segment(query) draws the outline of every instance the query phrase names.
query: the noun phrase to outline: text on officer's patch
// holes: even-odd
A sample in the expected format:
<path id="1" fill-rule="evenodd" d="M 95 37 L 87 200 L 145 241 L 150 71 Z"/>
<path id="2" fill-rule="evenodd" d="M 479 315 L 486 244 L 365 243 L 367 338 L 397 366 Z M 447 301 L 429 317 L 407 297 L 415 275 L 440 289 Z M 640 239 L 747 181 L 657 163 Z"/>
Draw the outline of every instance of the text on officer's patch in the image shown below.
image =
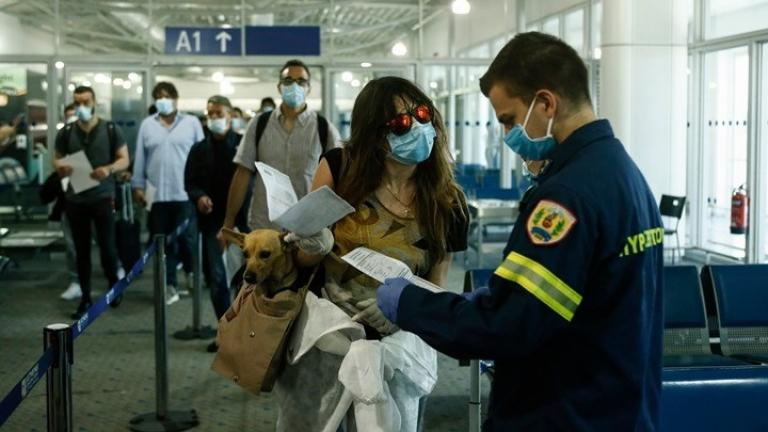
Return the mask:
<path id="1" fill-rule="evenodd" d="M 651 228 L 639 233 L 627 237 L 624 248 L 620 255 L 620 257 L 632 255 L 643 252 L 647 248 L 654 247 L 662 244 L 664 236 L 664 228 Z"/>
<path id="2" fill-rule="evenodd" d="M 553 245 L 565 238 L 577 221 L 576 216 L 564 206 L 556 202 L 548 200 L 541 200 L 534 209 L 529 217 L 526 225 L 528 236 L 532 243 L 539 245 Z"/>

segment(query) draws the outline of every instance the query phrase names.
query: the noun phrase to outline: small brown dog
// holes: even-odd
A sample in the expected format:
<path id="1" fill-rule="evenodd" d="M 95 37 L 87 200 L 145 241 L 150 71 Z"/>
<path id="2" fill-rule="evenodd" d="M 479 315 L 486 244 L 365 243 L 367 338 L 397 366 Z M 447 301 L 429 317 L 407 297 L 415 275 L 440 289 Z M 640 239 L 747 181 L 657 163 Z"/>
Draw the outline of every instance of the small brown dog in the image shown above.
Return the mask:
<path id="1" fill-rule="evenodd" d="M 246 234 L 223 228 L 222 233 L 227 240 L 239 246 L 243 252 L 246 261 L 243 278 L 246 283 L 258 285 L 263 293 L 270 298 L 279 292 L 293 287 L 299 274 L 295 264 L 293 254 L 294 245 L 284 242 L 284 235 L 276 230 L 266 229 L 258 229 Z"/>

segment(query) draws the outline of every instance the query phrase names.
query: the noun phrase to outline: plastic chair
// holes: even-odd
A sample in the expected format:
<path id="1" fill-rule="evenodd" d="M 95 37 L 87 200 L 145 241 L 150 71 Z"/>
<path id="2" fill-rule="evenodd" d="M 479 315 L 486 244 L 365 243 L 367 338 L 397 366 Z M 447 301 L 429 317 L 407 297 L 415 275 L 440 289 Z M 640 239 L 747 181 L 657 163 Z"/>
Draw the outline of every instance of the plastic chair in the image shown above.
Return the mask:
<path id="1" fill-rule="evenodd" d="M 768 264 L 750 264 L 748 265 L 712 265 L 708 267 L 715 295 L 715 302 L 717 310 L 721 349 L 725 355 L 732 356 L 749 361 L 768 364 L 768 306 Z"/>
<path id="2" fill-rule="evenodd" d="M 713 354 L 710 346 L 708 329 L 698 272 L 696 266 L 670 266 L 664 268 L 664 367 L 673 367 L 719 366 L 744 365 L 742 361 Z"/>
<path id="3" fill-rule="evenodd" d="M 678 229 L 679 223 L 683 213 L 686 201 L 686 197 L 673 196 L 669 195 L 662 195 L 659 210 L 663 218 L 665 217 L 674 220 L 674 228 L 667 227 L 667 223 L 664 223 L 664 236 L 674 235 L 676 239 L 676 247 L 673 251 L 673 263 L 676 263 L 676 255 L 679 253 L 680 245 Z"/>

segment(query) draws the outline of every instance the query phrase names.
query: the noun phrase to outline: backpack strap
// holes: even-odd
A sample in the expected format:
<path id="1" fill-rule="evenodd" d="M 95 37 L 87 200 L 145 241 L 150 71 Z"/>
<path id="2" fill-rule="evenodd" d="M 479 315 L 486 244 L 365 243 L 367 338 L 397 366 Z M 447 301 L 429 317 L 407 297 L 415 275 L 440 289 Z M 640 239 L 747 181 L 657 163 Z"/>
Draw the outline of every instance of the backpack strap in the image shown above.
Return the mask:
<path id="1" fill-rule="evenodd" d="M 255 142 L 254 144 L 256 148 L 256 160 L 259 160 L 258 155 L 259 142 L 265 130 L 272 112 L 266 112 L 258 116 L 255 135 Z"/>
<path id="2" fill-rule="evenodd" d="M 326 118 L 319 113 L 317 113 L 318 127 L 318 132 L 321 145 L 321 153 L 320 151 L 321 159 L 327 147 L 328 141 L 328 132 L 329 126 Z"/>
<path id="3" fill-rule="evenodd" d="M 110 147 L 110 152 L 113 163 L 116 159 L 117 139 L 114 121 L 107 121 L 106 124 L 108 136 Z"/>

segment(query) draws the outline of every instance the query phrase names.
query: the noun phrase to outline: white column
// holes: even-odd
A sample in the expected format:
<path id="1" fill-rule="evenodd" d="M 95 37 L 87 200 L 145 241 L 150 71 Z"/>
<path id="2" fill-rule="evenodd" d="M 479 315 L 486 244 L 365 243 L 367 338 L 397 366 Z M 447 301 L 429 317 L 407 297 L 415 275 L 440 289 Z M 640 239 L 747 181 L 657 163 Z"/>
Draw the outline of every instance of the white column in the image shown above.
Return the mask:
<path id="1" fill-rule="evenodd" d="M 658 200 L 661 194 L 685 195 L 686 175 L 687 45 L 687 5 L 685 0 L 603 0 L 600 93 L 601 116 L 610 120 L 616 135 L 624 144 L 642 171 Z"/>

